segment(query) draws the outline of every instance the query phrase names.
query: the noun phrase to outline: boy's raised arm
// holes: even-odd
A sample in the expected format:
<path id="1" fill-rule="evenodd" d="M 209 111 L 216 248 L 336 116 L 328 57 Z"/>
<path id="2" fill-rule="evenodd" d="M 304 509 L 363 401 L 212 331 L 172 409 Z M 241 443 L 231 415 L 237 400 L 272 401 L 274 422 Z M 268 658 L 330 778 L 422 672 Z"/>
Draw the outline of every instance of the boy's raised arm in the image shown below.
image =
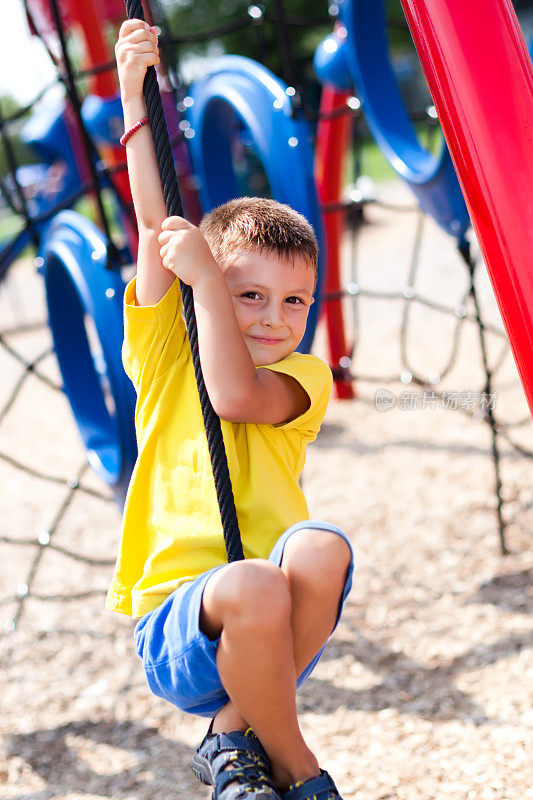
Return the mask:
<path id="1" fill-rule="evenodd" d="M 153 305 L 163 297 L 174 279 L 174 275 L 164 268 L 161 261 L 158 239 L 162 221 L 167 217 L 151 132 L 148 126 L 143 126 L 130 137 L 126 145 L 128 169 L 133 201 L 139 230 L 139 248 L 137 260 L 137 275 L 136 292 L 138 305 Z M 148 66 L 159 64 L 156 30 L 137 18 L 123 22 L 115 48 L 123 110 L 125 131 L 130 130 L 133 125 L 148 114 L 142 88 Z"/>
<path id="2" fill-rule="evenodd" d="M 275 424 L 289 421 L 303 414 L 309 406 L 309 398 L 298 382 L 291 377 L 264 369 L 257 369 L 240 330 L 228 285 L 201 231 L 181 217 L 170 217 L 165 220 L 159 238 L 162 260 L 166 267 L 192 287 L 197 324 L 200 359 L 206 387 L 214 409 L 219 416 L 230 422 L 247 422 Z"/>

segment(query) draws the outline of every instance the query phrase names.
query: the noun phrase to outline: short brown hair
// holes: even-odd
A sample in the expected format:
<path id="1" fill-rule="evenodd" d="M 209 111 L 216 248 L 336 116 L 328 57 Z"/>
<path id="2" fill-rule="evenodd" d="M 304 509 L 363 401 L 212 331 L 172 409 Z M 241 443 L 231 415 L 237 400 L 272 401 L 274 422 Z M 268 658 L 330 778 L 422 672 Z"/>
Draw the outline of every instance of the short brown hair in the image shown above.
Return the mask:
<path id="1" fill-rule="evenodd" d="M 227 267 L 231 253 L 239 249 L 249 250 L 254 249 L 273 253 L 294 263 L 295 258 L 301 257 L 314 269 L 316 278 L 318 254 L 318 243 L 312 227 L 305 217 L 286 205 L 271 199 L 258 197 L 242 197 L 231 200 L 209 212 L 202 220 L 199 227 L 205 237 L 216 260 L 223 270 Z"/>

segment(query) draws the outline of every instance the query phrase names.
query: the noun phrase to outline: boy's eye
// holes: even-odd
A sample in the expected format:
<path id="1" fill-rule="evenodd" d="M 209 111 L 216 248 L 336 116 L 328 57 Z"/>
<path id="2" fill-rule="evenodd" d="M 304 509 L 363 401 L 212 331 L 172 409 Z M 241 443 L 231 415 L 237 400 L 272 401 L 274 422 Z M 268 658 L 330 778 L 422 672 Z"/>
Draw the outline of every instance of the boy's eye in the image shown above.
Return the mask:
<path id="1" fill-rule="evenodd" d="M 295 296 L 291 296 L 286 299 L 286 303 L 287 302 L 291 304 L 303 304 L 303 300 L 299 297 Z"/>
<path id="2" fill-rule="evenodd" d="M 255 291 L 247 291 L 249 292 L 245 292 L 240 296 L 249 299 L 256 299 L 260 297 L 260 295 Z"/>

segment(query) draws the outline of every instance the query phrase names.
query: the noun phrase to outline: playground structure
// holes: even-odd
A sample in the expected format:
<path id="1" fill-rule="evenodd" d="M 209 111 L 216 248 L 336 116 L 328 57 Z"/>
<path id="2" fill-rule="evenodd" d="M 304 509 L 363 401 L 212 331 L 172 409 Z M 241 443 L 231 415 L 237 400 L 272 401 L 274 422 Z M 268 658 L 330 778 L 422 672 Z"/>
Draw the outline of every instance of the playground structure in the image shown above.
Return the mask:
<path id="1" fill-rule="evenodd" d="M 331 519 L 347 531 L 357 549 L 357 581 L 346 615 L 310 689 L 300 695 L 303 727 L 334 773 L 345 800 L 429 800 L 438 797 L 467 797 L 471 800 L 522 800 L 530 790 L 531 715 L 530 646 L 527 611 L 530 586 L 532 428 L 487 277 L 470 230 L 471 265 L 458 253 L 457 240 L 416 208 L 405 180 L 372 185 L 361 179 L 368 165 L 362 98 L 349 87 L 331 119 L 351 128 L 357 156 L 346 187 L 340 156 L 351 160 L 350 148 L 338 148 L 327 169 L 339 173 L 339 192 L 321 203 L 324 221 L 337 218 L 339 229 L 339 275 L 330 282 L 331 256 L 323 280 L 323 321 L 315 340 L 318 354 L 331 354 L 331 335 L 326 333 L 329 307 L 342 307 L 344 348 L 334 360 L 337 383 L 358 396 L 357 402 L 333 402 L 318 442 L 311 449 L 303 478 L 306 496 L 318 518 Z M 1 781 L 8 796 L 129 797 L 150 800 L 177 792 L 186 800 L 199 796 L 187 763 L 203 732 L 194 719 L 169 712 L 147 693 L 132 646 L 130 625 L 102 609 L 120 529 L 120 506 L 111 498 L 117 486 L 103 483 L 89 467 L 57 366 L 43 299 L 44 280 L 27 256 L 9 268 L 0 287 L 2 386 L 0 406 L 0 469 L 5 490 L 0 548 L 5 566 L 0 577 L 0 645 L 3 734 L 0 738 Z M 108 241 L 96 212 L 97 227 L 87 219 L 69 228 L 69 216 L 51 216 L 74 254 L 77 248 L 97 294 L 130 275 L 127 237 L 122 237 L 121 207 L 101 170 L 102 197 L 116 249 L 105 270 Z M 501 456 L 503 509 L 509 555 L 502 560 L 495 546 L 496 495 L 491 497 L 493 466 L 487 410 L 493 410 Z M 91 358 L 109 417 L 116 418 L 102 346 L 91 322 L 87 329 Z M 492 391 L 499 391 L 496 408 L 483 408 L 461 391 L 456 407 L 449 389 L 486 389 L 480 348 L 481 332 L 486 343 Z M 269 1 L 259 25 L 246 13 L 236 19 L 250 38 L 279 24 Z M 234 152 L 240 180 L 247 181 L 258 175 L 245 135 Z M 189 31 L 172 31 L 151 3 L 167 51 Z M 286 85 L 294 87 L 311 128 L 317 120 L 307 94 L 279 71 Z M 421 106 L 423 137 L 438 137 L 438 121 Z M 398 399 L 388 413 L 377 412 L 373 389 Z M 293 39 L 303 33 L 286 2 L 285 25 Z M 173 79 L 176 109 L 190 94 Z M 190 152 L 184 129 L 170 136 Z M 56 279 L 65 282 L 66 269 L 56 265 Z M 340 21 L 336 17 L 323 29 L 322 38 Z M 113 314 L 113 297 L 106 297 L 107 314 Z M 100 269 L 90 273 L 94 251 Z M 91 187 L 91 177 L 74 190 Z M 1 127 L 9 138 L 11 122 Z"/>
<path id="2" fill-rule="evenodd" d="M 423 209 L 455 239 L 472 276 L 474 267 L 465 235 L 470 222 L 446 146 L 436 159 L 420 146 L 402 104 L 387 53 L 384 4 L 349 0 L 342 4 L 334 32 L 319 48 L 315 60 L 317 72 L 325 85 L 317 138 L 315 174 L 322 207 L 322 217 L 313 185 L 313 158 L 310 129 L 301 106 L 300 90 L 280 80 L 262 66 L 242 57 L 228 56 L 213 62 L 200 82 L 162 93 L 187 217 L 196 222 L 200 213 L 240 192 L 234 152 L 240 148 L 243 162 L 250 154 L 262 164 L 271 195 L 305 213 L 319 234 L 324 229 L 319 289 L 323 294 L 332 365 L 341 397 L 353 393 L 352 354 L 342 320 L 342 295 L 363 295 L 357 284 L 342 288 L 339 268 L 342 222 L 350 206 L 365 206 L 363 196 L 346 204 L 341 201 L 342 147 L 332 148 L 331 141 L 348 141 L 350 124 L 363 111 L 370 130 L 395 169 L 408 182 Z M 41 36 L 64 77 L 69 103 L 46 118 L 37 118 L 29 123 L 25 138 L 52 170 L 61 156 L 65 178 L 61 191 L 51 200 L 44 191 L 37 199 L 37 213 L 30 213 L 14 172 L 17 202 L 9 191 L 12 207 L 25 216 L 26 229 L 0 252 L 0 273 L 5 272 L 15 255 L 32 240 L 45 275 L 50 324 L 65 387 L 92 465 L 122 503 L 135 457 L 133 433 L 133 394 L 119 362 L 123 283 L 119 267 L 131 261 L 137 243 L 122 150 L 117 145 L 121 130 L 121 113 L 111 61 L 102 32 L 104 23 L 116 26 L 124 15 L 121 3 L 84 3 L 35 0 L 26 4 L 33 30 Z M 531 282 L 524 256 L 533 225 L 517 226 L 512 219 L 498 220 L 501 209 L 513 206 L 505 200 L 491 202 L 492 227 L 507 231 L 506 255 L 517 245 L 516 257 L 498 262 L 497 248 L 500 243 L 478 233 L 498 293 L 504 319 L 530 404 L 531 379 L 527 356 L 531 343 Z M 505 128 L 518 137 L 525 156 L 511 176 L 522 184 L 507 195 L 523 196 L 531 158 L 522 131 L 531 109 L 531 66 L 510 3 L 493 4 L 490 26 L 505 38 L 497 45 L 507 56 L 507 83 L 512 80 L 524 89 L 515 106 L 500 105 L 503 120 L 516 115 L 516 125 Z M 83 31 L 87 57 L 86 74 L 93 75 L 90 96 L 80 102 L 64 32 L 74 25 Z M 72 212 L 56 213 L 89 189 L 94 197 L 102 230 Z M 115 247 L 101 196 L 103 188 L 113 189 L 116 221 L 128 235 L 121 247 Z M 483 165 L 492 164 L 490 187 L 507 187 L 508 163 L 498 164 L 497 154 L 489 149 L 474 173 L 481 177 Z M 500 533 L 504 550 L 496 423 L 490 404 L 484 411 L 493 436 Z M 405 9 L 423 52 L 430 53 L 415 4 Z M 488 68 L 480 53 L 473 62 L 469 85 L 481 90 Z M 480 193 L 467 185 L 471 164 L 461 178 L 475 225 Z M 311 346 L 321 304 L 315 303 L 304 343 L 306 350 Z M 458 121 L 450 115 L 451 105 L 443 97 L 442 124 L 456 132 Z M 466 163 L 465 142 L 454 142 L 454 157 L 459 167 Z M 447 63 L 458 63 L 463 78 L 469 65 L 454 52 Z M 444 64 L 427 66 L 428 79 L 440 77 Z M 281 33 L 287 22 L 280 7 L 275 20 Z M 466 109 L 461 120 L 463 132 L 475 114 Z M 249 15 L 256 25 L 264 13 L 255 5 Z M 486 395 L 491 396 L 491 371 L 486 364 Z M 488 147 L 490 137 L 486 129 L 477 135 Z M 428 384 L 424 380 L 406 372 L 405 380 Z M 463 19 L 461 8 L 454 8 L 453 20 Z M 200 179 L 200 193 L 194 191 L 194 176 Z M 472 16 L 464 15 L 464 26 L 472 25 Z M 483 345 L 483 321 L 478 317 L 480 336 Z M 472 91 L 472 102 L 479 101 L 479 92 Z M 94 334 L 89 336 L 87 317 Z"/>
<path id="3" fill-rule="evenodd" d="M 533 414 L 533 363 L 531 357 L 533 338 L 533 273 L 530 256 L 533 232 L 533 209 L 529 201 L 533 158 L 531 124 L 533 113 L 533 69 L 524 39 L 510 6 L 500 3 L 431 3 L 402 0 L 405 11 L 433 94 L 445 137 L 449 145 L 500 308 L 530 409 Z M 485 40 L 482 46 L 475 36 L 465 50 L 468 33 L 483 13 Z M 488 95 L 488 89 L 503 99 L 495 106 L 491 103 L 484 104 L 481 99 Z M 507 160 L 505 153 L 513 153 L 513 159 Z M 497 62 L 489 53 L 498 53 Z M 515 208 L 521 209 L 519 222 Z"/>

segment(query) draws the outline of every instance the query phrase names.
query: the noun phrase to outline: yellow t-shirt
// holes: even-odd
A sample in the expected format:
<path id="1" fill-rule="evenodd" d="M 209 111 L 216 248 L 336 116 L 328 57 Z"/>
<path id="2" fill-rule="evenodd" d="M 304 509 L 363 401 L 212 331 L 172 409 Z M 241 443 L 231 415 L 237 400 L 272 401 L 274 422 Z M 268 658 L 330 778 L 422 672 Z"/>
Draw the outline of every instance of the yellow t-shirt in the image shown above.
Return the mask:
<path id="1" fill-rule="evenodd" d="M 106 604 L 109 609 L 139 617 L 158 606 L 178 586 L 211 568 L 227 562 L 221 522 L 189 343 L 184 322 L 179 281 L 175 281 L 161 300 L 154 306 L 135 305 L 135 279 L 126 287 L 123 364 L 137 391 L 135 422 L 139 453 L 126 498 L 120 549 Z M 245 557 L 267 558 L 278 537 L 295 522 L 308 518 L 307 504 L 298 483 L 305 459 L 306 445 L 316 438 L 330 398 L 332 379 L 330 368 L 317 357 L 295 353 L 266 368 L 295 377 L 310 397 L 310 408 L 298 418 L 281 425 L 221 422 Z"/>

